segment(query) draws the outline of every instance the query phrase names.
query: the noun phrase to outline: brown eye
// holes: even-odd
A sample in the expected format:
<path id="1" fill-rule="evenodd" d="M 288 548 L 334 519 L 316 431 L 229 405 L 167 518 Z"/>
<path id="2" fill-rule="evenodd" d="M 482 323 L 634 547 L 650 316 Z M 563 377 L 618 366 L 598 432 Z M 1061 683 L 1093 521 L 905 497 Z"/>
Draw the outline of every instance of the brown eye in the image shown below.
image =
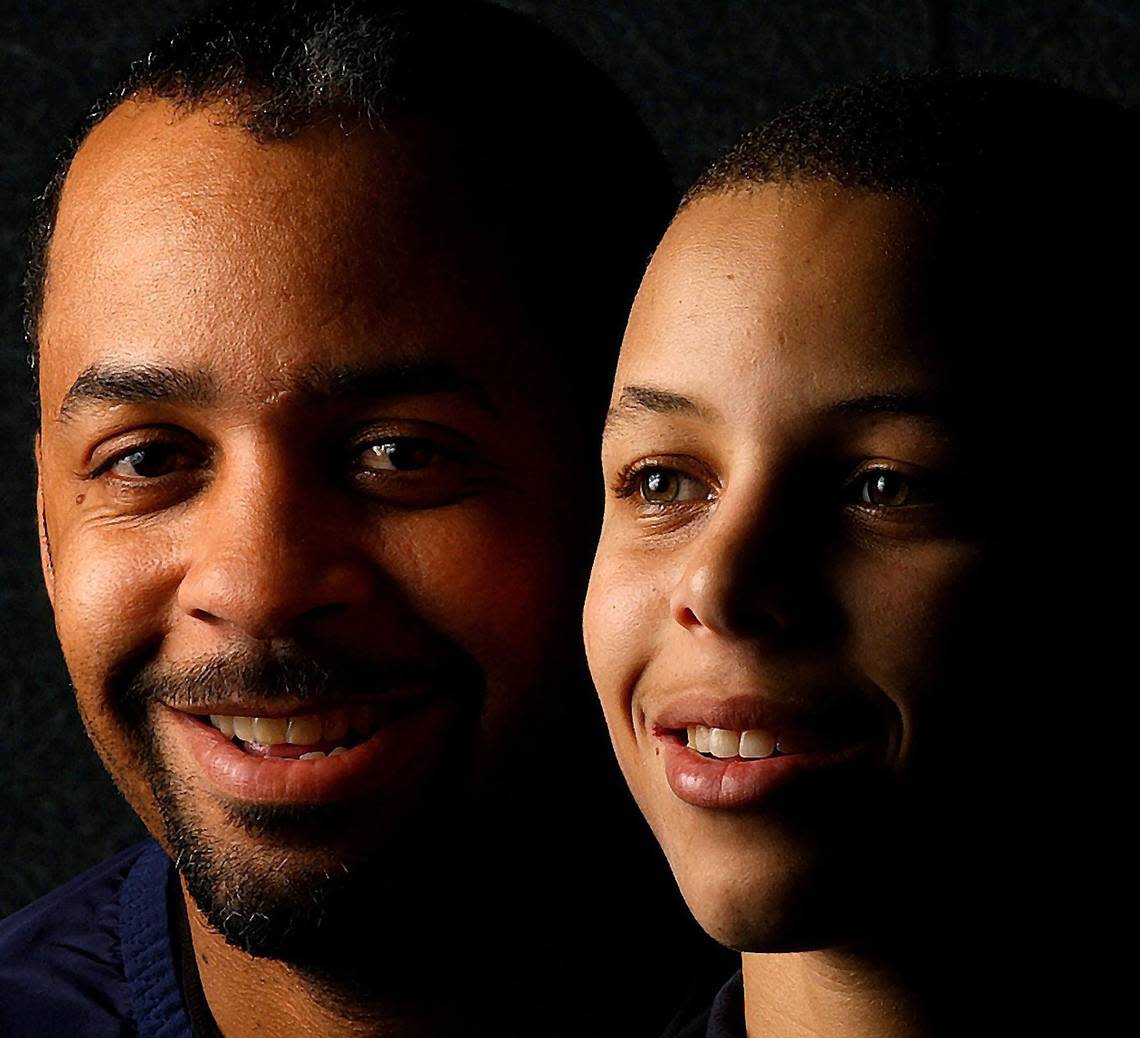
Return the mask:
<path id="1" fill-rule="evenodd" d="M 641 482 L 641 496 L 648 501 L 658 503 L 667 503 L 677 499 L 680 487 L 680 479 L 677 473 L 660 470 L 651 470 L 643 474 Z"/>
<path id="2" fill-rule="evenodd" d="M 412 471 L 426 468 L 442 459 L 443 455 L 441 450 L 424 440 L 401 438 L 371 444 L 361 452 L 361 466 L 368 470 L 394 472 Z"/>
<path id="3" fill-rule="evenodd" d="M 136 448 L 115 458 L 105 467 L 106 471 L 118 477 L 128 479 L 153 479 L 173 472 L 180 468 L 184 461 L 183 452 L 176 445 L 156 443 Z"/>
<path id="4" fill-rule="evenodd" d="M 912 503 L 914 495 L 910 481 L 898 473 L 885 469 L 879 469 L 866 474 L 860 482 L 860 502 L 877 508 L 902 507 Z"/>
<path id="5" fill-rule="evenodd" d="M 709 488 L 701 481 L 676 470 L 664 468 L 647 468 L 638 475 L 638 491 L 644 501 L 651 504 L 671 504 L 684 501 L 707 500 L 709 496 Z"/>

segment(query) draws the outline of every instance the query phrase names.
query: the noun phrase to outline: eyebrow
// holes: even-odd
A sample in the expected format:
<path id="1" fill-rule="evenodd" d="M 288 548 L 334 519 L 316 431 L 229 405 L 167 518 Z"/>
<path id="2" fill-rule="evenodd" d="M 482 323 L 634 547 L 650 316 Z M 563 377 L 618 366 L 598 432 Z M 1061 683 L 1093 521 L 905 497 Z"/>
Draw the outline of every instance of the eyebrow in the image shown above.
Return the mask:
<path id="1" fill-rule="evenodd" d="M 603 436 L 607 435 L 616 427 L 640 414 L 672 414 L 696 417 L 715 417 L 715 413 L 690 398 L 672 392 L 649 386 L 630 385 L 623 388 L 616 402 L 607 413 Z"/>
<path id="2" fill-rule="evenodd" d="M 394 397 L 463 392 L 481 409 L 497 415 L 498 411 L 484 387 L 461 373 L 449 363 L 437 361 L 397 361 L 373 366 L 312 365 L 278 384 L 278 391 L 294 393 L 311 402 L 325 402 L 333 400 L 376 400 Z M 215 377 L 203 369 L 184 369 L 148 365 L 90 367 L 78 376 L 66 394 L 59 410 L 59 420 L 67 421 L 86 405 L 113 403 L 162 403 L 202 407 L 216 402 L 220 393 Z"/>
<path id="3" fill-rule="evenodd" d="M 308 368 L 290 388 L 315 401 L 353 399 L 370 400 L 394 397 L 454 393 L 466 395 L 480 408 L 496 416 L 501 414 L 484 386 L 463 373 L 450 363 L 442 361 L 413 361 L 391 362 L 379 365 L 364 367 L 315 365 Z"/>
<path id="4" fill-rule="evenodd" d="M 934 423 L 941 423 L 945 421 L 946 408 L 937 398 L 929 394 L 897 392 L 871 394 L 837 401 L 824 408 L 824 414 L 860 417 L 882 415 L 909 417 Z"/>
<path id="5" fill-rule="evenodd" d="M 149 365 L 134 365 L 122 367 L 88 367 L 75 380 L 63 398 L 58 414 L 58 420 L 67 421 L 86 405 L 105 403 L 130 403 L 163 402 L 201 406 L 211 403 L 217 396 L 217 387 L 210 374 L 201 370 L 185 370 Z"/>

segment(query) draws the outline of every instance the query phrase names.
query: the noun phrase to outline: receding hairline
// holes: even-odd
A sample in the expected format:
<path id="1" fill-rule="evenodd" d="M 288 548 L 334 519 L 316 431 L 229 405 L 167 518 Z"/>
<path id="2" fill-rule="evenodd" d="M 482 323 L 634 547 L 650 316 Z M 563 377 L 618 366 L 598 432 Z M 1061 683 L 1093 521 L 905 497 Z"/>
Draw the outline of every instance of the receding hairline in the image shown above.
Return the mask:
<path id="1" fill-rule="evenodd" d="M 169 165 L 169 135 L 164 131 L 188 133 L 201 150 L 188 156 L 191 162 L 200 166 L 198 182 L 205 192 L 221 183 L 218 168 L 211 166 L 213 149 L 225 140 L 255 157 L 271 153 L 276 157 L 292 154 L 300 161 L 311 159 L 325 168 L 354 164 L 372 156 L 353 153 L 383 150 L 398 160 L 408 155 L 413 145 L 409 145 L 410 123 L 377 127 L 358 121 L 352 123 L 331 117 L 317 121 L 282 139 L 260 139 L 250 134 L 235 118 L 230 105 L 224 100 L 189 104 L 160 96 L 132 95 L 110 110 L 79 145 L 60 186 L 60 204 L 76 183 L 92 175 L 93 150 L 98 157 L 97 172 L 101 181 L 106 182 L 109 171 L 120 170 L 129 178 L 140 172 L 139 156 L 150 150 L 156 166 Z M 418 140 L 445 136 L 446 129 L 425 124 L 414 129 Z"/>

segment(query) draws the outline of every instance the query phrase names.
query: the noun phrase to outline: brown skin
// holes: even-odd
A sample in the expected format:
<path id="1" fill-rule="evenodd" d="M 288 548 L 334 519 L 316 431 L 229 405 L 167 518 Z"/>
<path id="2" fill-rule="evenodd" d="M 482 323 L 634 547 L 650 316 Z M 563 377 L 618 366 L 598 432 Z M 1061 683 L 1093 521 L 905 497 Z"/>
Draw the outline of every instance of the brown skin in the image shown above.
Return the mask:
<path id="1" fill-rule="evenodd" d="M 981 595 L 982 545 L 954 505 L 955 477 L 970 464 L 953 417 L 834 409 L 838 402 L 888 394 L 937 399 L 946 388 L 944 363 L 915 304 L 925 260 L 924 227 L 903 201 L 821 185 L 767 185 L 702 198 L 681 212 L 655 254 L 635 304 L 621 355 L 602 458 L 608 493 L 605 519 L 584 614 L 587 652 L 623 773 L 665 851 L 689 908 L 712 937 L 745 953 L 746 1016 L 752 1036 L 931 1034 L 926 990 L 903 967 L 917 957 L 904 923 L 930 920 L 930 896 L 945 878 L 936 869 L 941 790 L 957 770 L 955 745 L 977 705 L 949 683 L 965 661 L 961 633 Z M 872 699 L 880 710 L 882 738 L 873 765 L 853 779 L 745 812 L 695 808 L 669 788 L 650 720 L 663 703 L 696 687 L 725 698 L 752 691 L 792 700 L 838 690 Z M 628 387 L 646 387 L 686 397 L 698 411 L 629 405 Z M 872 472 L 891 472 L 892 492 L 865 500 Z M 930 886 L 909 886 L 909 875 L 920 875 Z"/>
<path id="2" fill-rule="evenodd" d="M 271 645 L 299 645 L 325 659 L 355 652 L 377 668 L 429 657 L 445 644 L 475 659 L 487 681 L 481 712 L 457 732 L 472 757 L 459 780 L 479 804 L 525 731 L 542 730 L 560 710 L 577 640 L 568 618 L 582 570 L 590 502 L 584 466 L 562 463 L 570 419 L 529 388 L 549 374 L 517 302 L 472 222 L 448 206 L 448 191 L 424 172 L 426 147 L 358 130 L 313 128 L 288 141 L 259 144 L 216 111 L 173 112 L 166 103 L 125 103 L 85 141 L 68 176 L 52 247 L 40 338 L 41 426 L 38 443 L 45 577 L 87 730 L 121 790 L 159 841 L 167 839 L 135 735 L 123 725 L 113 691 L 116 669 L 139 659 L 169 668 Z M 183 813 L 252 872 L 297 869 L 300 876 L 406 853 L 413 874 L 416 850 L 390 838 L 425 808 L 421 790 L 446 763 L 432 753 L 382 799 L 349 803 L 347 820 L 331 842 L 267 840 L 238 825 L 206 787 L 158 710 L 147 721 Z M 207 997 L 225 1035 L 446 1033 L 443 1019 L 423 1007 L 339 1006 L 281 961 L 253 959 L 222 941 L 191 906 L 190 921 Z M 63 400 L 81 372 L 126 364 L 203 372 L 213 384 L 208 398 L 135 402 L 83 401 L 61 418 Z M 451 366 L 462 385 L 389 396 L 317 400 L 304 387 L 314 367 L 424 362 Z M 432 445 L 422 463 L 408 472 L 369 472 L 368 444 L 417 437 Z"/>

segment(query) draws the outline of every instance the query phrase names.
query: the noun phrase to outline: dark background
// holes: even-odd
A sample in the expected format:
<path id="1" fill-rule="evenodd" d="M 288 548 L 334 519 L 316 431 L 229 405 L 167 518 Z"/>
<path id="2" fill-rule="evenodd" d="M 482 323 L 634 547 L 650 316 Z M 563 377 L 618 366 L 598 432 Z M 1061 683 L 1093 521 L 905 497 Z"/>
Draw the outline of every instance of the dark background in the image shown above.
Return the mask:
<path id="1" fill-rule="evenodd" d="M 0 791 L 0 917 L 142 835 L 142 828 L 118 797 L 83 734 L 72 703 L 40 580 L 35 533 L 30 411 L 19 307 L 21 240 L 31 198 L 42 188 L 61 143 L 84 112 L 153 38 L 205 4 L 198 0 L 84 4 L 54 0 L 0 0 L 0 199 L 0 241 L 4 290 L 0 329 L 0 441 L 9 444 L 0 477 L 0 639 Z M 510 0 L 503 5 L 535 16 L 585 52 L 630 94 L 671 161 L 679 186 L 689 183 L 705 160 L 729 145 L 742 129 L 823 88 L 880 71 L 942 66 L 999 69 L 1043 76 L 1134 105 L 1140 92 L 1140 6 L 1130 0 L 1093 2 L 946 0 L 899 3 L 846 0 L 645 0 L 605 3 Z M 1082 158 L 1064 154 L 1059 143 L 1057 166 L 1041 172 L 1063 187 L 1065 166 Z"/>

